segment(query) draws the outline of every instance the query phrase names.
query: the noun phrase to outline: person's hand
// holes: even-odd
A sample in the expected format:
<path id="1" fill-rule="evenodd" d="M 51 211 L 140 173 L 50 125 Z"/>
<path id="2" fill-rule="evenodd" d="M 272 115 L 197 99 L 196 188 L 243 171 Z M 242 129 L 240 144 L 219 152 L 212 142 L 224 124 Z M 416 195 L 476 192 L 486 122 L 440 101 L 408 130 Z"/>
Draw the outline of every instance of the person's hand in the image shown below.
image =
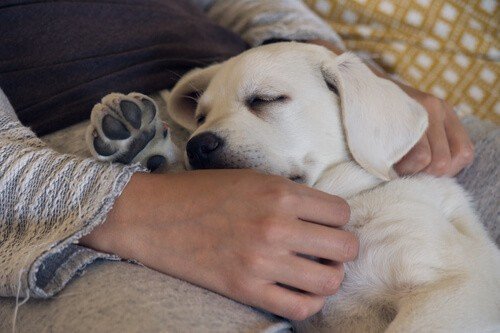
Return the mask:
<path id="1" fill-rule="evenodd" d="M 406 93 L 423 105 L 428 113 L 429 125 L 425 134 L 406 156 L 403 157 L 395 166 L 396 172 L 401 175 L 412 174 L 422 171 L 437 176 L 454 176 L 473 161 L 474 151 L 473 145 L 465 129 L 450 105 L 446 102 L 434 96 L 405 85 L 399 84 Z"/>
<path id="2" fill-rule="evenodd" d="M 398 85 L 410 96 L 420 103 L 425 108 L 428 113 L 429 126 L 425 134 L 409 153 L 402 158 L 395 166 L 396 172 L 401 175 L 409 175 L 421 172 L 425 172 L 437 176 L 454 176 L 473 161 L 474 151 L 473 145 L 465 129 L 461 123 L 450 105 L 446 102 L 434 96 L 398 82 L 394 81 Z M 323 40 L 312 40 L 308 42 L 323 46 L 337 54 L 341 54 L 343 51 L 331 43 Z M 390 79 L 387 74 L 375 68 L 369 66 L 376 75 L 383 78 Z"/>
<path id="3" fill-rule="evenodd" d="M 173 174 L 135 174 L 115 204 L 106 221 L 81 240 L 82 244 L 104 252 L 115 253 L 123 258 L 134 259 L 149 267 L 214 291 L 236 300 L 293 320 L 302 320 L 322 309 L 326 297 L 336 292 L 343 278 L 343 263 L 356 258 L 358 245 L 355 235 L 337 228 L 348 222 L 350 209 L 344 200 L 276 176 L 265 175 L 249 170 L 205 170 Z M 322 258 L 319 262 L 304 257 L 304 255 Z"/>

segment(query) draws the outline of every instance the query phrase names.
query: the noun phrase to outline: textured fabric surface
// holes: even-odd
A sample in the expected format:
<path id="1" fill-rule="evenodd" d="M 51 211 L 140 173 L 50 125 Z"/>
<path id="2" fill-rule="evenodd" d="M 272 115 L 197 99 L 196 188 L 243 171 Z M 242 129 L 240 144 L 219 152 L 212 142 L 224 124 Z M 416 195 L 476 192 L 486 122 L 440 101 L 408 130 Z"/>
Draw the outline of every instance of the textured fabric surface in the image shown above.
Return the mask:
<path id="1" fill-rule="evenodd" d="M 0 89 L 0 296 L 20 296 L 47 297 L 58 291 L 79 268 L 96 258 L 106 256 L 75 245 L 70 245 L 97 225 L 104 221 L 106 214 L 134 171 L 140 170 L 138 166 L 129 166 L 104 164 L 91 159 L 85 159 L 69 155 L 58 154 L 49 148 L 28 129 L 19 123 L 5 95 Z M 57 261 L 49 260 L 53 255 L 58 255 Z"/>
<path id="2" fill-rule="evenodd" d="M 299 0 L 280 0 L 266 1 L 244 0 L 233 1 L 221 0 L 215 0 L 212 6 L 207 6 L 207 15 L 221 25 L 240 35 L 246 42 L 252 46 L 260 45 L 269 40 L 305 40 L 320 39 L 329 41 L 343 49 L 343 42 L 336 32 L 330 28 L 327 24 L 305 6 L 303 2 Z"/>
<path id="3" fill-rule="evenodd" d="M 277 0 L 270 2 L 241 0 L 237 1 L 191 1 L 207 10 L 211 20 L 188 1 L 155 0 L 93 1 L 88 0 L 51 2 L 24 0 L 10 0 L 0 4 L 0 85 L 10 99 L 22 123 L 30 127 L 39 135 L 74 124 L 88 118 L 92 107 L 102 96 L 115 91 L 123 92 L 140 91 L 147 94 L 172 87 L 182 74 L 196 67 L 203 67 L 241 53 L 247 46 L 243 39 L 251 45 L 257 45 L 270 38 L 295 39 L 320 38 L 341 44 L 340 39 L 331 28 L 297 0 Z"/>
<path id="4" fill-rule="evenodd" d="M 473 114 L 484 119 L 490 119 L 500 125 L 500 47 L 499 30 L 500 14 L 498 1 L 492 0 L 471 1 L 455 0 L 409 0 L 405 1 L 391 0 L 307 0 L 306 2 L 330 24 L 342 37 L 348 49 L 369 52 L 373 58 L 389 72 L 396 73 L 416 88 L 433 94 L 456 106 L 461 115 Z"/>
<path id="5" fill-rule="evenodd" d="M 481 220 L 492 238 L 500 248 L 500 167 L 499 163 L 500 159 L 500 127 L 490 122 L 480 121 L 475 117 L 471 116 L 467 116 L 462 121 L 475 145 L 475 150 L 476 160 L 472 165 L 462 171 L 457 177 L 457 181 L 467 190 L 470 195 Z"/>
<path id="6" fill-rule="evenodd" d="M 139 90 L 150 93 L 173 86 L 180 76 L 189 70 L 223 60 L 240 53 L 246 49 L 246 44 L 236 35 L 210 21 L 202 12 L 185 1 L 167 0 L 79 1 L 45 1 L 17 0 L 3 2 L 0 7 L 0 86 L 11 101 L 22 123 L 30 127 L 39 135 L 62 128 L 89 118 L 91 108 L 106 94 L 117 91 L 126 93 Z"/>
<path id="7" fill-rule="evenodd" d="M 290 324 L 284 320 L 259 311 L 188 283 L 162 274 L 141 266 L 120 262 L 100 262 L 89 267 L 84 274 L 73 281 L 59 294 L 47 300 L 31 300 L 19 308 L 16 324 L 18 332 L 27 333 L 49 332 L 60 333 L 66 332 L 79 333 L 94 332 L 98 333 L 201 332 L 264 332 L 273 333 L 289 332 Z M 0 300 L 0 332 L 10 332 L 15 308 L 15 300 L 11 299 Z"/>

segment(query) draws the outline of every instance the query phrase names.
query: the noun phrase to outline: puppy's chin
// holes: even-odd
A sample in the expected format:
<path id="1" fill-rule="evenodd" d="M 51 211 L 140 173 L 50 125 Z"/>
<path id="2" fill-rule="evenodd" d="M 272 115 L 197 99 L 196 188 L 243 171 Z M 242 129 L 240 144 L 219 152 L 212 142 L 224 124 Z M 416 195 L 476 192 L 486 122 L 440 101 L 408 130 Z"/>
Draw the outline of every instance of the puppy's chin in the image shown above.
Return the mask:
<path id="1" fill-rule="evenodd" d="M 285 171 L 274 168 L 272 166 L 260 163 L 253 158 L 246 159 L 239 157 L 229 156 L 222 154 L 204 163 L 195 163 L 198 165 L 192 165 L 189 161 L 186 153 L 184 163 L 185 169 L 189 171 L 193 170 L 210 169 L 251 169 L 259 171 L 266 174 L 274 175 L 278 175 L 300 184 L 308 184 L 308 177 L 305 173 L 298 170 L 291 170 Z"/>
<path id="2" fill-rule="evenodd" d="M 259 171 L 266 174 L 278 175 L 288 179 L 296 183 L 301 184 L 307 184 L 307 176 L 303 174 L 291 174 L 275 172 L 272 171 L 267 168 L 254 165 L 234 163 L 217 163 L 209 165 L 202 167 L 193 167 L 187 160 L 185 163 L 185 169 L 189 171 L 193 170 L 210 169 L 251 169 Z"/>

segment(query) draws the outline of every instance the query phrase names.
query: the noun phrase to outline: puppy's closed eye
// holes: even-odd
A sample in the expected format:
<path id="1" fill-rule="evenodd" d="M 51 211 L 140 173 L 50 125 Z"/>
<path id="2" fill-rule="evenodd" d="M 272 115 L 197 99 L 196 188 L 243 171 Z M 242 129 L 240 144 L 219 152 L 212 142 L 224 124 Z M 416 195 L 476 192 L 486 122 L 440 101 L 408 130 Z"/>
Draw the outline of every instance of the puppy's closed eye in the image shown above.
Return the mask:
<path id="1" fill-rule="evenodd" d="M 246 104 L 250 109 L 254 111 L 258 111 L 263 108 L 271 104 L 277 103 L 281 103 L 285 102 L 289 100 L 289 97 L 285 95 L 269 96 L 271 95 L 253 95 L 246 100 Z"/>
<path id="2" fill-rule="evenodd" d="M 202 125 L 205 121 L 206 119 L 206 115 L 202 114 L 196 117 L 196 121 L 198 126 Z"/>

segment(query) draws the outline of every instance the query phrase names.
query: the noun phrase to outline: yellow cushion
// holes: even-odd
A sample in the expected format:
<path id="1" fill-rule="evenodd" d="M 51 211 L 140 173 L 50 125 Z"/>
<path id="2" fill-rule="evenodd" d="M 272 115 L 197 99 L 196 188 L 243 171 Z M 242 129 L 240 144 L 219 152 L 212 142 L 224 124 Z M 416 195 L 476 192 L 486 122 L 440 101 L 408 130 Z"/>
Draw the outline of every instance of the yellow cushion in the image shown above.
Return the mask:
<path id="1" fill-rule="evenodd" d="M 414 87 L 426 91 L 446 100 L 457 107 L 459 115 L 471 114 L 500 123 L 500 89 L 499 78 L 500 72 L 499 29 L 500 16 L 497 0 L 478 0 L 474 1 L 450 0 L 306 0 L 306 2 L 342 36 L 348 49 L 369 52 L 377 62 L 389 72 L 396 73 Z"/>

